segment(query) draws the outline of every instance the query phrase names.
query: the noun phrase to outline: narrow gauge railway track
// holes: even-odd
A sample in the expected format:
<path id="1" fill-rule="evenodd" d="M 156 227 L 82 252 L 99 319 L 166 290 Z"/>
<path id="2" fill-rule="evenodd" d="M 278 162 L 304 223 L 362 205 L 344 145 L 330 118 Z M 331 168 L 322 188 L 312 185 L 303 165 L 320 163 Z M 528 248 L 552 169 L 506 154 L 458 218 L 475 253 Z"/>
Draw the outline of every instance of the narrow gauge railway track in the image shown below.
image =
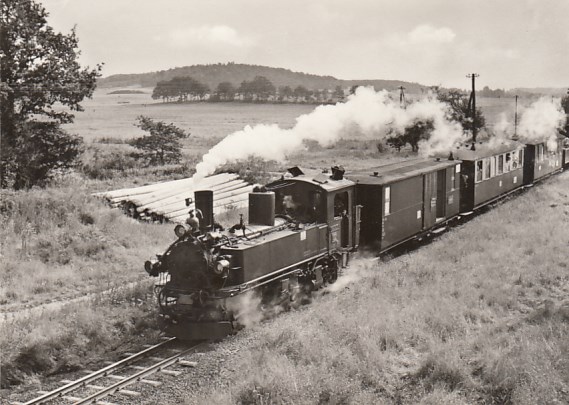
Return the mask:
<path id="1" fill-rule="evenodd" d="M 178 376 L 182 371 L 166 370 L 167 367 L 177 363 L 183 366 L 194 367 L 196 363 L 184 361 L 182 357 L 197 350 L 203 343 L 197 343 L 182 349 L 171 347 L 174 342 L 179 342 L 178 338 L 169 338 L 165 341 L 147 348 L 124 359 L 114 363 L 74 381 L 65 381 L 65 385 L 26 402 L 13 402 L 13 404 L 24 405 L 44 404 L 56 400 L 64 400 L 72 404 L 90 404 L 111 405 L 112 402 L 101 401 L 107 396 L 117 393 L 134 396 L 139 395 L 136 391 L 125 390 L 127 386 L 139 382 L 157 386 L 161 383 L 157 381 L 147 380 L 145 378 L 159 371 Z M 94 385 L 94 382 L 105 378 L 117 381 L 113 384 L 105 386 Z M 80 397 L 70 394 L 81 389 L 87 389 L 94 393 Z M 158 352 L 171 350 L 175 353 L 167 357 L 155 357 Z M 133 365 L 143 360 L 150 360 L 154 363 L 146 367 Z M 134 374 L 126 376 L 115 374 L 130 369 L 136 370 Z"/>

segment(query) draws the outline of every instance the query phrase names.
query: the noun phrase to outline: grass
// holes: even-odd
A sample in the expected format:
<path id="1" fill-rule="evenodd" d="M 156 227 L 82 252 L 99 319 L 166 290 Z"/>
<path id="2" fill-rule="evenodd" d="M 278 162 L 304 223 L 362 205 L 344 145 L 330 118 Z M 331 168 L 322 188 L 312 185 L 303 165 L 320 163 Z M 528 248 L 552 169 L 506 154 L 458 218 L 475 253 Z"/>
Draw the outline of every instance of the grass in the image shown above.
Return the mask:
<path id="1" fill-rule="evenodd" d="M 435 404 L 510 403 L 514 404 L 565 403 L 569 400 L 569 302 L 569 274 L 565 254 L 569 241 L 566 231 L 569 225 L 569 174 L 565 173 L 446 234 L 418 251 L 380 264 L 364 259 L 353 263 L 348 275 L 354 281 L 333 294 L 325 294 L 308 308 L 283 315 L 244 333 L 241 339 L 254 341 L 228 367 L 236 371 L 227 373 L 222 388 L 187 395 L 190 403 L 408 403 Z"/>
<path id="2" fill-rule="evenodd" d="M 372 265 L 362 266 L 357 276 L 369 290 L 360 283 L 323 298 L 312 307 L 284 316 L 260 329 L 260 343 L 241 359 L 244 368 L 259 363 L 267 370 L 238 379 L 229 391 L 204 395 L 203 399 L 265 403 L 282 401 L 327 403 L 393 401 L 436 403 L 459 403 L 473 398 L 473 392 L 485 398 L 515 398 L 544 391 L 544 382 L 511 369 L 529 363 L 560 387 L 567 383 L 557 371 L 563 364 L 552 356 L 567 353 L 558 338 L 566 323 L 563 310 L 557 304 L 548 312 L 539 312 L 541 302 L 566 281 L 567 268 L 549 271 L 549 266 L 564 264 L 558 234 L 537 233 L 539 244 L 529 242 L 512 245 L 511 255 L 502 259 L 500 251 L 490 255 L 488 245 L 460 245 L 462 236 L 454 241 L 465 251 L 477 252 L 477 257 L 464 257 L 451 250 L 431 253 L 419 260 L 411 256 L 395 260 L 377 272 Z M 129 187 L 190 176 L 201 155 L 227 134 L 257 123 L 277 123 L 286 129 L 293 125 L 297 116 L 311 111 L 315 106 L 226 104 L 148 105 L 148 95 L 99 95 L 87 102 L 70 131 L 86 137 L 85 170 L 69 176 L 46 189 L 15 192 L 2 191 L 0 207 L 0 310 L 7 312 L 68 299 L 147 279 L 141 264 L 153 253 L 161 253 L 172 240 L 172 226 L 135 222 L 90 196 L 92 192 Z M 152 317 L 156 311 L 147 294 L 129 290 L 36 315 L 23 313 L 14 321 L 5 320 L 0 330 L 2 385 L 27 380 L 34 373 L 45 375 L 79 367 L 79 358 L 94 362 L 136 335 L 155 333 Z M 332 149 L 308 143 L 305 150 L 289 157 L 289 164 L 273 164 L 250 159 L 245 174 L 262 183 L 267 172 L 294 165 L 320 170 L 338 164 L 351 170 L 408 158 L 408 153 L 381 152 L 373 140 L 342 140 Z M 129 159 L 129 147 L 124 141 L 142 134 L 132 124 L 140 113 L 175 124 L 193 133 L 184 145 L 185 165 L 144 168 Z M 513 313 L 531 316 L 531 322 L 520 322 L 509 339 L 509 314 Z M 233 210 L 218 218 L 225 226 L 237 223 L 243 210 Z M 501 236 L 515 235 L 525 217 L 506 224 Z M 454 271 L 458 267 L 472 265 L 474 276 Z M 542 255 L 541 246 L 555 246 L 547 260 Z M 479 237 L 483 240 L 497 231 L 490 226 Z M 434 257 L 444 259 L 440 269 L 429 261 Z M 547 207 L 550 201 L 545 198 L 534 207 Z M 304 331 L 295 327 L 299 321 L 309 326 Z M 533 341 L 546 341 L 539 350 Z M 550 209 L 564 209 L 561 203 Z M 552 360 L 553 369 L 544 362 Z M 493 269 L 499 262 L 500 272 Z"/>
<path id="3" fill-rule="evenodd" d="M 112 210 L 90 195 L 88 186 L 78 179 L 72 179 L 66 184 L 45 189 L 16 192 L 2 191 L 2 200 L 0 210 L 0 238 L 3 258 L 0 269 L 0 301 L 3 310 L 16 310 L 24 304 L 33 305 L 101 290 L 146 277 L 142 264 L 150 252 L 163 250 L 171 240 L 171 226 L 140 223 L 125 217 L 120 210 Z"/>
<path id="4" fill-rule="evenodd" d="M 52 375 L 86 368 L 95 365 L 100 366 L 101 358 L 109 359 L 118 358 L 120 353 L 157 339 L 159 332 L 156 324 L 155 307 L 152 293 L 147 283 L 141 283 L 128 288 L 119 290 L 84 301 L 61 307 L 59 310 L 23 315 L 13 319 L 3 321 L 0 335 L 1 357 L 1 387 L 5 388 L 28 381 L 32 381 L 36 375 Z"/>

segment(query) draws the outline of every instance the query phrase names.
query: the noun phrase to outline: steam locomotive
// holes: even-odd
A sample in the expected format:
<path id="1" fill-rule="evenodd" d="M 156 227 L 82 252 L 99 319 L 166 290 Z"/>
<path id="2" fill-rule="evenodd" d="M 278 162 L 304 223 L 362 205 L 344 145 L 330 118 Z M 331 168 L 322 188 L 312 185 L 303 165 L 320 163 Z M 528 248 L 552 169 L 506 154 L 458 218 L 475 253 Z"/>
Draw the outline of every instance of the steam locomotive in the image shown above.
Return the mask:
<path id="1" fill-rule="evenodd" d="M 165 282 L 158 286 L 158 300 L 161 318 L 167 334 L 190 340 L 217 339 L 232 333 L 239 328 L 247 314 L 244 298 L 256 293 L 259 308 L 295 305 L 310 297 L 311 292 L 335 281 L 354 253 L 363 245 L 380 254 L 410 240 L 441 232 L 448 224 L 506 195 L 536 182 L 569 166 L 569 143 L 560 139 L 555 149 L 548 149 L 546 142 L 530 143 L 506 142 L 494 148 L 483 145 L 460 147 L 447 158 L 414 159 L 346 174 L 342 167 L 333 167 L 331 172 L 312 176 L 295 167 L 279 180 L 253 190 L 249 197 L 249 213 L 247 225 L 243 220 L 226 231 L 213 221 L 213 192 L 209 190 L 195 191 L 195 208 L 187 225 L 176 225 L 175 232 L 177 238 L 165 253 L 145 263 L 145 269 L 152 276 L 165 276 Z"/>

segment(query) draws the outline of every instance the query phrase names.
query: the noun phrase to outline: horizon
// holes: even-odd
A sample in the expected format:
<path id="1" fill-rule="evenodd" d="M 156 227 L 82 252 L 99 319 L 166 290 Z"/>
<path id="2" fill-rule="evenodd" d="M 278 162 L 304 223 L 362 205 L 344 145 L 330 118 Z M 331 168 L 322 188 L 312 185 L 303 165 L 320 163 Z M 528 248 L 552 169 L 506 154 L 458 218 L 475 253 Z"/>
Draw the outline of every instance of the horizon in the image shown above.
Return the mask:
<path id="1" fill-rule="evenodd" d="M 416 1 L 365 0 L 352 4 L 335 1 L 315 1 L 308 4 L 295 0 L 274 4 L 259 0 L 200 2 L 189 0 L 173 0 L 164 6 L 148 0 L 82 2 L 63 0 L 41 0 L 49 15 L 47 23 L 57 31 L 67 33 L 76 25 L 82 64 L 90 66 L 104 62 L 103 75 L 149 73 L 184 66 L 233 62 L 243 64 L 285 68 L 294 72 L 304 72 L 320 76 L 332 76 L 340 80 L 398 80 L 445 87 L 469 88 L 468 73 L 479 73 L 477 87 L 509 89 L 516 88 L 565 88 L 569 86 L 569 73 L 560 67 L 569 66 L 569 33 L 565 28 L 565 16 L 569 15 L 569 1 L 551 0 L 546 7 L 536 0 L 507 0 L 497 3 L 484 2 L 480 4 L 453 0 L 434 0 L 427 6 Z"/>
<path id="2" fill-rule="evenodd" d="M 410 83 L 425 87 L 430 87 L 429 85 L 420 82 L 404 80 L 395 78 L 376 78 L 350 79 L 340 78 L 329 75 L 320 75 L 309 72 L 304 72 L 292 70 L 288 68 L 280 66 L 256 65 L 244 63 L 228 62 L 213 62 L 209 63 L 172 67 L 172 68 L 136 73 L 132 72 L 112 74 L 107 76 L 102 76 L 97 80 L 107 79 L 114 76 L 129 75 L 135 75 L 154 74 L 171 70 L 179 69 L 197 66 L 220 65 L 218 64 L 224 65 L 231 64 L 247 66 L 255 66 L 276 69 L 284 69 L 294 73 L 312 75 L 320 77 L 331 77 L 336 80 L 347 81 L 401 81 Z M 523 86 L 511 88 L 494 88 L 487 86 L 492 90 L 496 90 L 500 89 L 505 91 L 518 90 L 567 90 L 569 93 L 569 86 L 547 87 L 540 86 L 536 87 L 529 87 Z M 467 87 L 447 87 L 450 88 L 456 88 L 460 90 L 470 91 L 471 87 L 465 86 Z M 485 86 L 480 87 L 482 88 L 476 88 L 477 92 L 482 90 Z M 470 78 L 467 83 L 470 85 Z M 127 86 L 118 86 L 121 87 L 129 87 Z"/>

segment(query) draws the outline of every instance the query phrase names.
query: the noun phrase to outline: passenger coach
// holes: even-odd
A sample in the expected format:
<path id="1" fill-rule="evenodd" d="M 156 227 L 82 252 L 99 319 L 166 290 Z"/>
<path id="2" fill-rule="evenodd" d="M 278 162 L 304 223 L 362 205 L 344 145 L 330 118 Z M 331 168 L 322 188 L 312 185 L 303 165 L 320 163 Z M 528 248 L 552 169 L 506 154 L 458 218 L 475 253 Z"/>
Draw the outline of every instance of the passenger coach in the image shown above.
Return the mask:
<path id="1" fill-rule="evenodd" d="M 361 207 L 361 243 L 379 248 L 380 252 L 434 229 L 459 213 L 460 198 L 459 191 L 459 179 L 461 171 L 461 162 L 457 160 L 427 159 L 416 159 L 350 173 L 347 177 L 356 183 L 356 204 Z"/>
<path id="2" fill-rule="evenodd" d="M 454 152 L 455 157 L 462 160 L 462 169 L 460 179 L 461 194 L 460 199 L 460 209 L 462 213 L 470 212 L 493 201 L 502 196 L 520 187 L 523 183 L 524 149 L 524 145 L 514 141 L 510 141 L 496 146 L 480 145 L 473 152 L 469 146 L 459 149 Z"/>
<path id="3" fill-rule="evenodd" d="M 554 149 L 550 149 L 548 146 L 548 142 L 543 141 L 539 142 L 531 141 L 526 142 L 526 147 L 524 157 L 525 161 L 524 172 L 524 185 L 529 185 L 562 169 L 564 156 L 563 140 L 558 138 Z"/>

